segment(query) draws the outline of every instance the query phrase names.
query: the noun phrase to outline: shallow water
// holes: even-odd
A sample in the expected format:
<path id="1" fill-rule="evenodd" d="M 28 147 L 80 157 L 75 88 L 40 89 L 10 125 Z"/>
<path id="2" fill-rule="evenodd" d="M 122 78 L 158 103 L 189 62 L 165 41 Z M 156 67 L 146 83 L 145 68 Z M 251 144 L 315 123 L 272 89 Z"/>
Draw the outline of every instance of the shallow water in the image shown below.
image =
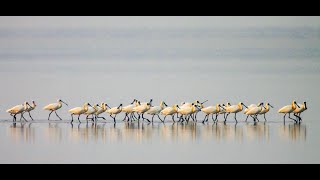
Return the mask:
<path id="1" fill-rule="evenodd" d="M 106 122 L 94 123 L 90 122 L 74 123 L 56 120 L 48 122 L 47 120 L 28 122 L 20 122 L 12 123 L 7 121 L 0 123 L 1 141 L 2 147 L 0 151 L 2 163 L 319 163 L 320 157 L 315 155 L 319 149 L 319 142 L 314 135 L 320 133 L 309 123 L 296 124 L 292 122 L 272 121 L 254 123 L 250 121 L 236 123 L 232 122 L 204 123 L 172 123 L 170 119 L 166 124 L 157 121 L 149 123 L 143 121 L 130 123 L 124 122 L 110 123 L 111 119 Z"/>
<path id="2" fill-rule="evenodd" d="M 161 17 L 157 18 L 121 17 L 0 17 L 0 82 L 1 86 L 0 101 L 0 163 L 320 163 L 320 123 L 318 110 L 320 99 L 320 34 L 319 17 L 303 17 L 271 17 L 252 17 Z M 236 116 L 241 122 L 235 125 L 233 115 L 229 116 L 228 123 L 208 124 L 197 123 L 181 124 L 169 121 L 162 125 L 158 120 L 152 124 L 144 122 L 129 124 L 122 122 L 123 114 L 119 115 L 118 122 L 114 125 L 109 117 L 106 123 L 102 121 L 95 125 L 84 121 L 80 124 L 76 121 L 71 125 L 68 110 L 88 102 L 92 104 L 105 102 L 112 107 L 131 103 L 134 98 L 146 101 L 153 97 L 153 105 L 158 105 L 162 99 L 169 105 L 178 104 L 182 102 L 206 101 L 205 106 L 229 102 L 234 105 L 240 101 L 247 105 L 252 103 L 269 102 L 274 106 L 267 115 L 268 123 L 260 122 L 256 124 L 243 122 L 245 117 L 241 112 Z M 5 110 L 15 105 L 35 99 L 37 106 L 31 113 L 36 121 L 24 123 L 12 123 L 12 118 Z M 276 112 L 282 106 L 290 104 L 293 99 L 300 103 L 307 100 L 308 110 L 302 114 L 303 120 L 302 125 L 295 124 L 289 120 L 283 125 L 283 115 Z M 65 120 L 48 122 L 47 117 L 49 112 L 41 109 L 46 105 L 55 102 L 59 97 L 70 105 L 61 107 L 57 113 Z M 203 114 L 199 114 L 198 119 L 204 119 Z"/>

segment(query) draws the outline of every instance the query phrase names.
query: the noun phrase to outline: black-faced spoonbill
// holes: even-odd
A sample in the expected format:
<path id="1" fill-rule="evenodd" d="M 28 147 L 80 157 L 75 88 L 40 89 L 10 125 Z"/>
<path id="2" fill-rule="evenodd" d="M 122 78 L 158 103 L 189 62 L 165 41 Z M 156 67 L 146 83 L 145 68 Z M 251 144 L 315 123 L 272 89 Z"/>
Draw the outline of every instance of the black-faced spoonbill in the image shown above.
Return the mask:
<path id="1" fill-rule="evenodd" d="M 91 103 L 86 103 L 81 107 L 76 107 L 69 110 L 70 114 L 71 112 L 71 118 L 72 116 L 71 124 L 73 121 L 73 115 L 78 115 L 78 119 L 79 123 L 81 123 L 79 117 L 80 119 L 80 115 L 83 114 L 88 111 L 88 106 L 93 107 L 89 104 Z"/>
<path id="2" fill-rule="evenodd" d="M 263 113 L 265 121 L 267 121 L 265 115 L 268 111 L 269 113 L 270 107 L 274 108 L 273 107 L 270 103 L 266 103 L 264 107 L 258 114 L 262 115 Z"/>
<path id="3" fill-rule="evenodd" d="M 249 109 L 245 114 L 252 117 L 255 123 L 257 119 L 257 115 L 265 108 L 263 105 L 265 103 L 261 103 L 257 106 L 253 106 L 250 108 L 246 108 Z"/>
<path id="4" fill-rule="evenodd" d="M 255 104 L 251 104 L 244 110 L 244 114 L 246 114 L 250 109 L 254 107 L 258 107 L 262 105 L 260 104 L 264 104 L 262 102 L 257 105 Z M 249 116 L 248 114 L 245 121 L 247 122 L 247 120 Z M 257 119 L 256 119 L 256 120 L 260 121 Z"/>
<path id="5" fill-rule="evenodd" d="M 134 116 L 133 112 L 134 114 L 133 108 L 137 106 L 138 106 L 137 100 L 135 98 L 130 104 L 124 107 L 122 107 L 122 112 L 125 112 L 125 116 L 123 120 L 123 121 L 126 120 L 127 117 L 129 122 L 130 118 L 132 122 L 132 119 Z"/>
<path id="6" fill-rule="evenodd" d="M 163 115 L 165 115 L 164 120 L 163 118 L 163 122 L 165 121 L 166 117 L 166 116 L 170 115 L 172 116 L 172 120 L 175 122 L 174 118 L 174 114 L 177 113 L 177 104 L 175 104 L 171 107 L 167 107 L 163 109 L 160 113 Z"/>
<path id="7" fill-rule="evenodd" d="M 99 104 L 95 104 L 95 105 L 91 107 L 91 106 L 87 108 L 89 109 L 85 112 L 83 113 L 87 115 L 86 118 L 86 120 L 91 119 L 93 122 L 95 119 L 95 115 L 94 117 L 95 114 L 98 110 Z M 92 115 L 92 118 L 89 118 L 89 115 Z"/>
<path id="8" fill-rule="evenodd" d="M 20 121 L 22 117 L 26 122 L 27 120 L 23 117 L 23 113 L 28 107 L 29 106 L 30 106 L 28 102 L 24 102 L 24 104 L 17 105 L 7 110 L 6 112 L 10 113 L 11 116 L 13 116 L 13 121 L 16 121 L 16 116 L 17 114 L 21 114 L 21 116 Z"/>
<path id="9" fill-rule="evenodd" d="M 28 108 L 24 111 L 27 112 L 28 112 L 29 115 L 32 120 L 34 120 L 31 115 L 30 112 L 31 111 L 35 109 L 36 105 L 35 101 L 33 99 L 32 104 L 33 105 L 26 107 Z M 23 113 L 24 113 L 24 112 L 23 111 Z"/>
<path id="10" fill-rule="evenodd" d="M 101 119 L 107 120 L 103 117 L 99 117 L 100 114 L 106 111 L 106 104 L 102 102 L 100 105 L 100 106 L 97 107 L 97 110 L 95 114 L 96 116 L 96 120 L 97 122 L 98 118 L 103 118 Z"/>
<path id="11" fill-rule="evenodd" d="M 121 112 L 122 108 L 122 104 L 121 104 L 117 107 L 110 108 L 106 103 L 106 105 L 111 109 L 107 109 L 106 112 L 110 114 L 110 117 L 112 117 L 114 121 L 114 123 L 116 123 L 116 119 L 115 119 L 117 115 Z M 111 115 L 115 114 L 115 116 L 114 117 Z"/>
<path id="12" fill-rule="evenodd" d="M 224 123 L 225 121 L 226 123 L 227 118 L 230 113 L 234 113 L 235 114 L 234 118 L 237 124 L 237 120 L 236 115 L 237 113 L 242 111 L 243 109 L 242 105 L 243 107 L 244 105 L 247 109 L 248 107 L 241 102 L 239 102 L 239 103 L 235 105 L 229 106 L 225 108 L 226 110 L 227 115 L 226 115 Z"/>
<path id="13" fill-rule="evenodd" d="M 290 117 L 290 115 L 297 107 L 300 108 L 299 104 L 298 106 L 296 102 L 297 101 L 292 101 L 291 105 L 287 105 L 283 107 L 278 110 L 278 113 L 282 113 L 286 114 L 284 116 L 284 123 L 285 121 L 285 117 L 288 113 L 289 114 L 289 118 L 295 121 L 296 122 L 297 122 L 296 120 Z"/>
<path id="14" fill-rule="evenodd" d="M 296 116 L 299 120 L 299 122 L 303 120 L 302 119 L 300 115 L 300 114 L 306 110 L 307 110 L 307 106 L 305 101 L 303 104 L 298 104 L 300 107 L 301 108 L 297 107 L 294 111 L 294 116 Z"/>
<path id="15" fill-rule="evenodd" d="M 152 121 L 153 123 L 154 116 L 157 115 L 159 119 L 163 122 L 164 121 L 160 118 L 159 114 L 166 106 L 167 108 L 167 104 L 163 101 L 161 101 L 160 104 L 160 106 L 154 106 L 149 109 L 146 113 L 152 115 Z"/>
<path id="16" fill-rule="evenodd" d="M 151 104 L 147 103 L 148 104 L 142 104 L 138 101 L 139 106 L 138 104 L 138 106 L 133 108 L 133 111 L 138 113 L 142 113 L 141 114 L 143 120 L 147 120 L 149 122 L 151 121 L 146 118 L 144 118 L 144 113 L 148 111 L 151 107 Z M 138 114 L 138 121 L 140 118 L 140 114 Z"/>
<path id="17" fill-rule="evenodd" d="M 63 103 L 68 106 L 69 105 L 60 99 L 59 100 L 58 98 L 57 103 L 53 103 L 48 105 L 43 108 L 45 110 L 47 110 L 52 111 L 49 113 L 48 120 L 50 120 L 50 116 L 53 111 L 54 113 L 55 111 L 56 116 L 61 120 L 62 120 L 58 115 L 56 111 L 57 110 L 61 108 L 62 107 L 62 103 Z"/>
<path id="18" fill-rule="evenodd" d="M 216 104 L 216 106 L 209 106 L 201 109 L 201 111 L 205 113 L 206 115 L 203 121 L 202 121 L 203 123 L 208 121 L 210 113 L 211 115 L 212 113 L 212 120 L 215 122 L 217 118 L 219 113 L 222 108 L 220 104 Z M 214 114 L 216 114 L 216 118 L 214 120 L 213 115 Z"/>

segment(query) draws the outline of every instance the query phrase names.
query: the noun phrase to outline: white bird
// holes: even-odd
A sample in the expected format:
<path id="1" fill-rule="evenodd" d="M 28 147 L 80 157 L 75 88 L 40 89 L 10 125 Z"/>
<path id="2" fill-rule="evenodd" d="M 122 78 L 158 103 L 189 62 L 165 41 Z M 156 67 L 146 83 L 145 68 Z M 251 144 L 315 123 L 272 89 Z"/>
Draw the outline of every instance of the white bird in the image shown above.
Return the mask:
<path id="1" fill-rule="evenodd" d="M 136 99 L 134 99 L 132 103 L 129 103 L 131 104 L 124 107 L 122 107 L 122 112 L 125 112 L 125 116 L 123 120 L 126 120 L 124 119 L 128 118 L 128 121 L 134 117 L 134 116 L 133 112 L 134 114 L 133 108 L 139 105 L 138 104 L 138 103 Z M 127 115 L 130 114 L 130 117 Z"/>
<path id="2" fill-rule="evenodd" d="M 270 109 L 269 106 L 273 108 L 273 107 L 270 103 L 266 103 L 266 105 L 264 107 L 259 113 L 261 116 L 263 113 L 265 121 L 267 121 L 265 115 L 268 111 L 269 112 Z"/>
<path id="3" fill-rule="evenodd" d="M 249 109 L 246 113 L 245 114 L 252 117 L 255 123 L 257 119 L 257 115 L 264 109 L 263 104 L 264 103 L 259 103 L 259 105 L 257 106 L 252 106 L 250 109 L 248 108 L 246 109 Z"/>
<path id="4" fill-rule="evenodd" d="M 61 108 L 62 107 L 62 103 L 63 103 L 68 106 L 69 105 L 60 99 L 59 100 L 58 98 L 57 103 L 53 103 L 48 105 L 43 108 L 45 110 L 47 110 L 52 111 L 49 113 L 48 120 L 49 120 L 51 113 L 54 112 L 55 112 L 56 116 L 61 120 L 62 120 L 58 115 L 56 111 L 57 110 Z"/>
<path id="5" fill-rule="evenodd" d="M 221 108 L 222 106 L 222 108 L 219 113 L 219 114 L 223 114 L 224 115 L 224 119 L 225 119 L 226 109 L 226 107 L 232 106 L 231 105 L 228 101 L 225 106 L 225 104 L 222 104 Z"/>
<path id="6" fill-rule="evenodd" d="M 99 117 L 99 115 L 107 110 L 106 105 L 106 104 L 102 102 L 99 107 L 98 105 L 97 107 L 97 111 L 95 112 L 96 118 L 97 121 L 99 119 L 97 118 L 101 118 L 105 120 L 107 120 L 103 117 Z"/>
<path id="7" fill-rule="evenodd" d="M 250 104 L 244 111 L 244 114 L 246 114 L 250 109 L 254 107 L 258 107 L 261 106 L 261 103 L 257 104 L 259 105 L 254 104 Z M 247 122 L 247 120 L 249 116 L 248 114 L 245 121 Z M 260 121 L 258 119 L 258 118 L 256 120 Z M 262 104 L 263 104 L 263 103 L 262 102 Z"/>
<path id="8" fill-rule="evenodd" d="M 7 110 L 6 112 L 10 113 L 11 116 L 13 116 L 13 121 L 16 121 L 16 116 L 17 114 L 21 114 L 21 116 L 20 121 L 22 117 L 26 122 L 27 120 L 23 117 L 23 113 L 27 108 L 28 110 L 28 106 L 30 106 L 28 102 L 24 102 L 24 104 L 17 105 Z"/>
<path id="9" fill-rule="evenodd" d="M 72 120 L 71 123 L 73 122 L 73 115 L 78 115 L 78 120 L 81 124 L 79 117 L 80 119 L 80 115 L 83 114 L 88 111 L 88 106 L 92 106 L 88 103 L 84 103 L 82 107 L 76 107 L 69 110 L 69 113 L 71 113 Z"/>
<path id="10" fill-rule="evenodd" d="M 142 115 L 142 119 L 145 120 L 145 119 L 149 122 L 151 121 L 149 120 L 143 116 L 145 112 L 146 112 L 150 109 L 151 105 L 149 103 L 145 104 L 141 104 L 138 100 L 138 103 L 139 105 L 133 108 L 133 111 L 139 113 L 143 114 Z M 138 121 L 140 118 L 140 114 L 138 114 Z"/>
<path id="11" fill-rule="evenodd" d="M 200 109 L 199 106 L 198 106 L 195 104 L 193 102 L 191 107 L 187 106 L 183 107 L 179 107 L 178 105 L 175 107 L 179 108 L 177 110 L 177 112 L 182 115 L 180 117 L 179 120 L 180 122 L 181 118 L 183 123 L 184 119 L 186 119 L 188 121 L 189 118 L 191 117 L 191 114 L 195 111 L 194 109 L 196 108 Z M 184 118 L 183 119 L 183 114 L 186 117 Z M 186 118 L 188 117 L 188 119 Z M 189 117 L 188 116 L 189 115 Z"/>
<path id="12" fill-rule="evenodd" d="M 302 112 L 303 112 L 308 109 L 307 108 L 306 102 L 303 102 L 303 104 L 297 104 L 301 107 L 297 107 L 294 111 L 294 116 L 296 116 L 299 120 L 299 122 L 302 121 L 301 116 L 300 116 Z"/>
<path id="13" fill-rule="evenodd" d="M 201 111 L 205 113 L 206 115 L 203 121 L 201 122 L 205 123 L 203 122 L 208 121 L 209 115 L 212 114 L 212 120 L 214 121 L 216 120 L 218 115 L 220 111 L 220 107 L 222 109 L 221 105 L 220 104 L 216 104 L 216 106 L 209 106 L 201 109 Z M 214 114 L 216 114 L 216 118 L 214 120 L 213 115 Z"/>
<path id="14" fill-rule="evenodd" d="M 244 114 L 246 114 L 249 110 L 249 109 L 253 107 L 257 107 L 262 103 L 257 104 L 259 105 L 253 104 L 251 104 L 248 106 L 249 107 L 244 110 Z"/>
<path id="15" fill-rule="evenodd" d="M 177 104 L 175 104 L 171 107 L 167 107 L 163 109 L 160 113 L 163 115 L 165 115 L 164 119 L 163 120 L 164 123 L 166 116 L 170 115 L 172 116 L 172 120 L 175 122 L 174 118 L 174 114 L 177 113 Z"/>
<path id="16" fill-rule="evenodd" d="M 234 117 L 237 123 L 236 115 L 237 113 L 242 111 L 243 109 L 242 105 L 243 107 L 244 105 L 247 109 L 249 107 L 245 106 L 242 102 L 240 102 L 236 105 L 229 106 L 225 108 L 226 110 L 226 112 L 227 114 L 224 122 L 226 122 L 227 118 L 230 113 L 234 113 L 235 115 Z"/>
<path id="17" fill-rule="evenodd" d="M 296 122 L 297 122 L 296 120 L 290 117 L 290 115 L 297 107 L 300 108 L 299 104 L 298 106 L 296 102 L 297 101 L 292 101 L 291 105 L 287 105 L 283 107 L 278 110 L 278 113 L 282 113 L 286 114 L 284 116 L 284 120 L 285 122 L 285 117 L 288 113 L 289 114 L 289 118 L 295 121 Z"/>
<path id="18" fill-rule="evenodd" d="M 83 113 L 87 115 L 86 117 L 86 121 L 88 119 L 91 119 L 93 122 L 95 118 L 94 116 L 98 110 L 97 108 L 100 106 L 97 104 L 96 104 L 93 106 L 88 107 L 88 110 L 85 112 Z M 91 116 L 92 114 L 92 118 L 88 118 L 90 114 Z"/>
<path id="19" fill-rule="evenodd" d="M 34 110 L 36 106 L 35 101 L 32 101 L 32 105 L 27 107 L 28 108 L 24 111 L 27 112 L 28 112 L 29 115 L 32 120 L 33 120 L 32 115 L 31 117 L 30 111 Z M 24 115 L 24 112 L 23 113 Z"/>
<path id="20" fill-rule="evenodd" d="M 193 120 L 197 121 L 197 115 L 199 111 L 201 111 L 202 108 L 204 108 L 203 104 L 209 100 L 207 100 L 201 103 L 197 100 L 196 103 L 193 103 L 198 106 L 198 108 L 194 108 L 193 111 L 192 115 L 194 115 L 194 117 L 191 116 Z"/>
<path id="21" fill-rule="evenodd" d="M 106 112 L 110 114 L 110 118 L 111 116 L 114 120 L 114 123 L 116 123 L 116 119 L 115 119 L 118 113 L 119 114 L 122 110 L 122 104 L 121 104 L 117 107 L 110 108 L 110 107 L 106 104 L 109 108 L 109 109 L 106 110 Z M 115 114 L 115 116 L 114 117 L 111 115 Z"/>
<path id="22" fill-rule="evenodd" d="M 160 106 L 154 106 L 149 109 L 146 113 L 152 115 L 152 121 L 153 123 L 154 116 L 157 115 L 159 119 L 163 122 L 163 121 L 159 116 L 159 114 L 165 107 L 166 106 L 168 105 L 163 101 L 161 101 L 160 104 Z"/>

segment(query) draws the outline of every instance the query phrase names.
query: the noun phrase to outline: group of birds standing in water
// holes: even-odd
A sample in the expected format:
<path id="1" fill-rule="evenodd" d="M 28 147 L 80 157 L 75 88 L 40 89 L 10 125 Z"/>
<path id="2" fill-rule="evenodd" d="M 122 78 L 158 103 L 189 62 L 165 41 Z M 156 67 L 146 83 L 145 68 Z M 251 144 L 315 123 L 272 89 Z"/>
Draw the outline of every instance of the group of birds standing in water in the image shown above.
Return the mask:
<path id="1" fill-rule="evenodd" d="M 202 121 L 203 123 L 208 122 L 210 114 L 213 122 L 218 122 L 218 117 L 220 114 L 224 116 L 224 122 L 226 122 L 230 113 L 233 113 L 235 121 L 238 122 L 236 115 L 244 109 L 244 112 L 247 116 L 245 121 L 247 121 L 250 116 L 254 122 L 259 121 L 258 116 L 262 114 L 267 122 L 265 114 L 273 107 L 270 103 L 260 103 L 247 106 L 240 102 L 238 104 L 232 105 L 230 103 L 213 105 L 205 107 L 204 104 L 207 100 L 203 102 L 198 101 L 190 102 L 182 102 L 180 105 L 176 104 L 169 106 L 163 101 L 161 101 L 159 106 L 152 106 L 152 99 L 148 102 L 141 102 L 135 99 L 127 106 L 120 105 L 115 107 L 110 107 L 107 103 L 95 104 L 93 106 L 89 103 L 84 103 L 83 106 L 70 109 L 69 112 L 71 115 L 71 122 L 73 122 L 73 116 L 78 115 L 78 121 L 80 122 L 80 115 L 86 115 L 86 121 L 91 120 L 96 122 L 100 119 L 107 120 L 100 115 L 105 112 L 108 113 L 116 124 L 116 116 L 121 112 L 125 113 L 124 121 L 140 120 L 141 118 L 149 122 L 151 121 L 149 119 L 144 117 L 144 114 L 152 115 L 152 122 L 156 115 L 163 123 L 167 116 L 171 116 L 173 121 L 175 122 L 175 114 L 177 117 L 179 122 L 189 122 L 190 118 L 193 121 L 197 121 L 197 115 L 200 111 L 204 113 L 205 117 Z M 292 101 L 292 103 L 279 109 L 278 112 L 284 114 L 284 122 L 287 114 L 289 118 L 297 123 L 302 121 L 301 113 L 308 109 L 307 108 L 306 101 L 299 105 L 296 101 Z M 23 119 L 27 121 L 23 115 L 27 112 L 32 120 L 33 120 L 30 112 L 36 108 L 37 104 L 33 100 L 31 106 L 28 102 L 12 107 L 6 111 L 13 117 L 13 121 L 16 121 L 18 113 L 21 115 L 20 120 Z M 56 103 L 49 104 L 42 109 L 50 111 L 48 118 L 49 121 L 53 111 L 59 119 L 63 119 L 57 114 L 57 110 L 61 108 L 63 103 L 68 106 L 69 105 L 60 99 L 58 99 Z M 292 112 L 295 118 L 289 117 Z M 159 114 L 164 115 L 163 119 L 160 118 Z"/>

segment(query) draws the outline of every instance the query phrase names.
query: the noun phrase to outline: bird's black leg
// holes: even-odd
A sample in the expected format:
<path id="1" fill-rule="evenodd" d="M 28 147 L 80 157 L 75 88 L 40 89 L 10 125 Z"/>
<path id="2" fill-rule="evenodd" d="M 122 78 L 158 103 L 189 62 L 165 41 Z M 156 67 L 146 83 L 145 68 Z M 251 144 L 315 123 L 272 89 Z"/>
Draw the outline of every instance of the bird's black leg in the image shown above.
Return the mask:
<path id="1" fill-rule="evenodd" d="M 73 121 L 73 114 L 71 114 L 72 119 L 71 124 Z"/>
<path id="2" fill-rule="evenodd" d="M 246 123 L 247 121 L 247 120 L 249 116 L 248 114 L 245 121 Z"/>
<path id="3" fill-rule="evenodd" d="M 80 118 L 79 120 L 81 113 L 80 115 L 79 113 L 78 118 L 79 123 L 81 123 Z"/>
<path id="4" fill-rule="evenodd" d="M 21 116 L 20 121 L 22 117 L 26 122 L 28 122 L 23 115 L 25 113 L 21 113 Z"/>
<path id="5" fill-rule="evenodd" d="M 31 119 L 34 120 L 31 115 L 30 112 L 28 112 Z"/>
<path id="6" fill-rule="evenodd" d="M 146 119 L 149 123 L 151 121 L 147 119 L 148 118 L 144 118 L 143 114 L 144 116 L 144 113 L 142 113 L 142 118 L 143 120 Z"/>
<path id="7" fill-rule="evenodd" d="M 289 115 L 289 117 L 290 119 L 295 121 L 296 124 L 298 122 L 294 119 L 290 117 L 290 114 L 292 113 L 288 113 Z"/>
<path id="8" fill-rule="evenodd" d="M 209 114 L 206 114 L 203 121 L 201 122 L 204 123 L 205 122 Z"/>
<path id="9" fill-rule="evenodd" d="M 57 117 L 61 120 L 63 119 L 61 118 L 60 117 L 57 113 L 58 112 L 54 111 Z"/>
<path id="10" fill-rule="evenodd" d="M 49 113 L 48 120 L 51 120 L 49 119 L 51 114 L 52 114 L 53 111 L 52 111 Z"/>
<path id="11" fill-rule="evenodd" d="M 160 118 L 159 114 L 157 114 L 158 118 L 163 122 L 165 122 Z"/>

